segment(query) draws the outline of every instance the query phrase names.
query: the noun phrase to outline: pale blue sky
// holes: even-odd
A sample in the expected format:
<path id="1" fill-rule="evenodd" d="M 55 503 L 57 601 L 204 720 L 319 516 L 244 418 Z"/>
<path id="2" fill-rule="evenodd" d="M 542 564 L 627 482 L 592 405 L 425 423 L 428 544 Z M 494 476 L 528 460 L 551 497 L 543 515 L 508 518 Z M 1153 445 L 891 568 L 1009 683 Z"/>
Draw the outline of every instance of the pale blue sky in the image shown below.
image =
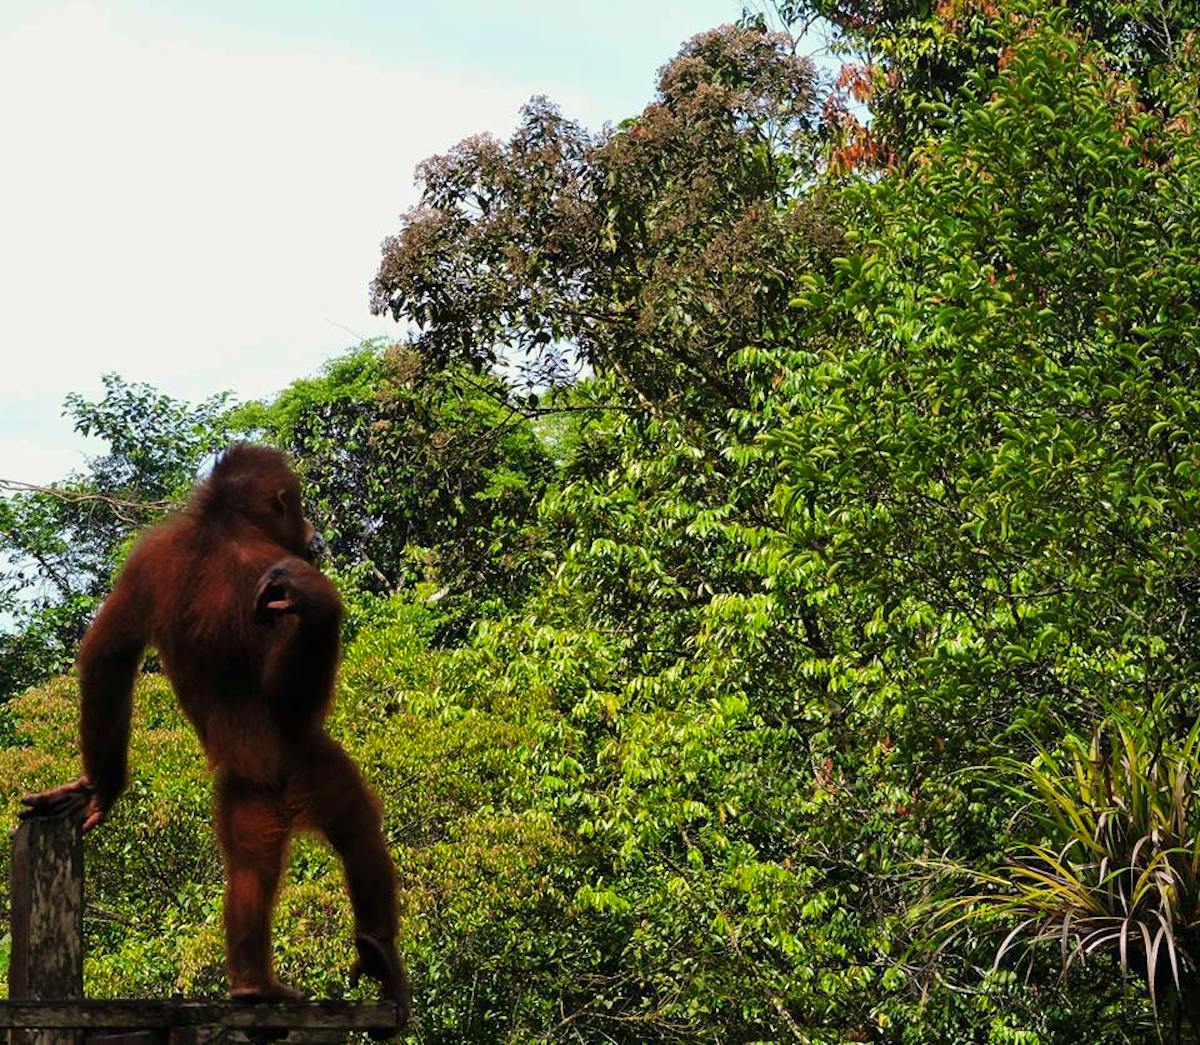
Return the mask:
<path id="1" fill-rule="evenodd" d="M 489 80 L 533 92 L 577 97 L 583 119 L 597 122 L 630 114 L 646 102 L 655 71 L 693 33 L 738 18 L 744 6 L 764 10 L 764 0 L 653 0 L 639 3 L 626 0 L 586 3 L 545 0 L 430 0 L 421 4 L 405 0 L 95 0 L 123 35 L 153 44 L 186 33 L 193 42 L 231 52 L 319 52 L 366 64 Z M 55 6 L 80 6 L 43 0 L 0 0 L 0 33 Z"/>
<path id="2" fill-rule="evenodd" d="M 79 463 L 86 447 L 58 414 L 67 391 L 98 395 L 100 373 L 111 370 L 193 400 L 227 388 L 243 399 L 270 393 L 346 347 L 354 338 L 396 329 L 367 312 L 367 290 L 382 240 L 415 198 L 411 170 L 420 159 L 476 131 L 509 132 L 521 102 L 544 92 L 589 126 L 634 114 L 651 98 L 656 70 L 694 33 L 739 17 L 740 0 L 617 0 L 605 3 L 335 0 L 0 0 L 0 359 L 0 478 L 47 482 Z"/>

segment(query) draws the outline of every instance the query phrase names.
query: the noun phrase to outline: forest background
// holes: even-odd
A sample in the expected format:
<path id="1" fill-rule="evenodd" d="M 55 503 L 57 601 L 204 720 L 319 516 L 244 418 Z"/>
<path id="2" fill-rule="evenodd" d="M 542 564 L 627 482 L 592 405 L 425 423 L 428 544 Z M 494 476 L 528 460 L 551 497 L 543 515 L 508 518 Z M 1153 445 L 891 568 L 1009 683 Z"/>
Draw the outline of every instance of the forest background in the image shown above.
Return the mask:
<path id="1" fill-rule="evenodd" d="M 67 400 L 76 428 L 109 448 L 52 490 L 15 491 L 0 501 L 0 790 L 9 802 L 77 771 L 75 645 L 137 530 L 177 503 L 219 449 L 242 437 L 273 443 L 293 454 L 347 606 L 346 653 L 332 726 L 380 793 L 395 857 L 420 1041 L 1135 1041 L 1195 1035 L 1200 997 L 1200 685 L 1200 441 L 1200 12 L 1181 0 L 1062 4 L 1046 0 L 803 0 L 694 37 L 659 71 L 655 100 L 638 115 L 591 132 L 536 97 L 510 138 L 472 137 L 420 167 L 421 200 L 385 244 L 371 303 L 411 332 L 399 343 L 365 342 L 267 401 L 184 403 L 111 374 L 101 398 Z M 221 994 L 220 873 L 203 760 L 151 656 L 137 685 L 131 788 L 89 847 L 88 994 Z M 276 945 L 281 976 L 318 996 L 349 995 L 350 917 L 332 855 L 301 840 L 281 900 Z M 826 78 L 797 50 L 797 37 L 818 18 L 832 37 L 839 70 Z"/>

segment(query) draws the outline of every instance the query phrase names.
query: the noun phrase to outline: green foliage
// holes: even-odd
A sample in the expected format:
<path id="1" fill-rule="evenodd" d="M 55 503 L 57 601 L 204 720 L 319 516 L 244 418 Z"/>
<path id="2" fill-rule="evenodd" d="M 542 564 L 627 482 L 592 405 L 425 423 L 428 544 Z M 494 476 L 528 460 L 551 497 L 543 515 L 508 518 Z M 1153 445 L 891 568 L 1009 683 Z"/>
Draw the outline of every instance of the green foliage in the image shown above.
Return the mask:
<path id="1" fill-rule="evenodd" d="M 1025 21 L 1051 13 L 1062 28 L 1094 41 L 1106 64 L 1134 86 L 1144 105 L 1172 110 L 1179 85 L 1179 67 L 1191 60 L 1195 32 L 1200 26 L 1200 11 L 1191 0 L 1074 0 L 1070 3 L 1016 0 L 925 0 L 881 3 L 876 0 L 779 0 L 773 5 L 785 23 L 809 24 L 819 18 L 830 32 L 832 51 L 849 58 L 826 110 L 826 136 L 836 143 L 835 151 L 854 161 L 906 167 L 925 139 L 987 103 L 986 84 L 1007 65 L 1009 46 Z M 871 104 L 869 129 L 860 122 L 845 96 Z"/>
<path id="2" fill-rule="evenodd" d="M 1100 45 L 1076 33 L 1065 7 L 1013 4 L 1002 70 L 976 72 L 939 132 L 913 152 L 910 172 L 847 185 L 842 195 L 852 249 L 827 272 L 813 271 L 794 300 L 794 325 L 773 345 L 748 347 L 740 358 L 756 375 L 757 396 L 744 425 L 770 424 L 744 452 L 748 465 L 760 457 L 778 478 L 771 499 L 776 521 L 759 554 L 776 612 L 798 604 L 812 612 L 813 657 L 805 670 L 825 687 L 835 766 L 845 767 L 873 806 L 902 813 L 891 825 L 862 809 L 864 829 L 845 840 L 883 911 L 901 912 L 921 894 L 892 853 L 922 860 L 950 850 L 962 862 L 990 864 L 1007 828 L 1005 802 L 982 801 L 953 771 L 1004 750 L 1026 755 L 1025 729 L 1046 731 L 1044 711 L 1054 710 L 1070 728 L 1088 730 L 1099 708 L 1135 693 L 1181 722 L 1194 720 L 1197 655 L 1193 632 L 1196 508 L 1189 434 L 1195 409 L 1196 265 L 1200 220 L 1193 203 L 1199 156 L 1194 128 L 1170 111 L 1147 109 Z M 938 977 L 965 976 L 977 979 L 965 955 L 939 955 Z M 1045 1034 L 1058 1002 L 1044 1002 L 1042 1016 L 1026 1015 Z M 1054 974 L 1039 966 L 1031 983 L 1050 989 Z M 943 1002 L 933 981 L 925 1018 Z M 1077 1020 L 1087 1004 L 1073 992 L 1068 1003 Z M 871 743 L 886 745 L 886 758 L 871 759 Z"/>
<path id="3" fill-rule="evenodd" d="M 813 274 L 795 302 L 798 331 L 783 349 L 744 353 L 777 420 L 759 446 L 781 478 L 772 496 L 782 524 L 787 571 L 822 609 L 836 672 L 850 670 L 848 700 L 927 763 L 931 753 L 969 759 L 1026 709 L 1052 706 L 1078 717 L 1132 689 L 1188 706 L 1198 655 L 1187 620 L 1194 598 L 1196 506 L 1190 436 L 1194 411 L 1195 278 L 1200 219 L 1191 203 L 1199 158 L 1195 133 L 1138 108 L 1127 86 L 1051 13 L 1020 29 L 1008 67 L 990 84 L 989 103 L 921 152 L 914 175 L 860 186 L 851 196 L 864 224 L 856 252 L 839 261 L 831 275 Z"/>

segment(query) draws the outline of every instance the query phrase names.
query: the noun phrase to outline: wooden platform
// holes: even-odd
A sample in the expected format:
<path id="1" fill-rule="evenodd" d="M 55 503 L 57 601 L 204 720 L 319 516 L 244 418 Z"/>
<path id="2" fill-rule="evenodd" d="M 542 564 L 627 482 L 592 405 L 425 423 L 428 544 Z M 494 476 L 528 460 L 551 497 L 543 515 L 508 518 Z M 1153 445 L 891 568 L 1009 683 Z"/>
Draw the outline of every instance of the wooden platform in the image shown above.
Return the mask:
<path id="1" fill-rule="evenodd" d="M 329 1001 L 259 1004 L 249 1005 L 226 1001 L 184 1000 L 89 1000 L 67 1001 L 0 1001 L 0 1030 L 76 1031 L 77 1035 L 49 1035 L 98 1043 L 202 1042 L 230 1040 L 235 1036 L 261 1040 L 291 1038 L 297 1041 L 341 1041 L 350 1032 L 369 1032 L 378 1037 L 390 1037 L 398 1031 L 398 1009 L 394 1003 Z"/>
<path id="2" fill-rule="evenodd" d="M 14 837 L 10 886 L 11 948 L 8 972 L 9 1001 L 0 1001 L 0 1043 L 11 1045 L 193 1045 L 237 1041 L 344 1042 L 349 1034 L 367 1032 L 374 1038 L 393 1038 L 399 1030 L 399 1007 L 393 1002 L 325 1001 L 251 1004 L 222 1000 L 189 1000 L 179 996 L 166 999 L 83 999 L 83 852 L 78 823 L 64 818 L 33 818 L 22 821 Z"/>

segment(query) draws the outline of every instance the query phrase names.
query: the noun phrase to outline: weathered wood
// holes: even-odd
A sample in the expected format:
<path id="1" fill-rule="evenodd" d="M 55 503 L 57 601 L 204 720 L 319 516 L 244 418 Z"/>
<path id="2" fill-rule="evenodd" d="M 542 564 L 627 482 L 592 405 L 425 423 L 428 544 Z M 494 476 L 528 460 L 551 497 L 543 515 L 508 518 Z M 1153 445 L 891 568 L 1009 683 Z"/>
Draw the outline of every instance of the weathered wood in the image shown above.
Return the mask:
<path id="1" fill-rule="evenodd" d="M 160 1032 L 149 1031 L 125 1032 L 114 1034 L 87 1035 L 84 1040 L 87 1045 L 163 1045 L 166 1036 Z"/>
<path id="2" fill-rule="evenodd" d="M 160 1030 L 145 1030 L 113 1034 L 103 1033 L 87 1033 L 83 1039 L 84 1045 L 228 1045 L 232 1043 L 254 1043 L 279 1042 L 285 1045 L 304 1043 L 308 1045 L 346 1045 L 348 1030 L 292 1030 L 278 1029 L 270 1032 L 233 1030 L 228 1031 L 218 1027 L 189 1026 Z"/>
<path id="3" fill-rule="evenodd" d="M 21 822 L 13 839 L 10 883 L 11 941 L 8 976 L 9 997 L 14 1000 L 73 999 L 82 997 L 82 945 L 83 873 L 82 840 L 78 823 L 69 817 L 32 818 Z M 80 1035 L 62 1032 L 53 1035 L 21 1030 L 8 1036 L 12 1045 L 75 1045 Z"/>
<path id="4" fill-rule="evenodd" d="M 84 1045 L 225 1045 L 244 1042 L 253 1043 L 279 1042 L 288 1045 L 295 1043 L 313 1043 L 317 1045 L 345 1045 L 348 1032 L 343 1030 L 291 1031 L 280 1029 L 268 1033 L 251 1031 L 226 1031 L 219 1027 L 181 1027 L 168 1030 L 147 1030 L 115 1034 L 89 1033 L 83 1038 Z"/>
<path id="5" fill-rule="evenodd" d="M 155 1000 L 87 1000 L 75 1001 L 0 1001 L 0 1029 L 27 1028 L 127 1031 L 213 1026 L 231 1030 L 291 1029 L 304 1030 L 395 1031 L 398 1027 L 399 1008 L 392 1002 L 329 1001 L 258 1004 L 250 1005 L 227 1001 Z"/>
<path id="6" fill-rule="evenodd" d="M 82 939 L 83 885 L 82 840 L 78 825 L 73 819 L 58 817 L 24 819 L 16 832 L 12 847 L 11 886 L 12 936 L 8 978 L 9 998 L 25 1000 L 81 998 L 82 994 Z"/>

